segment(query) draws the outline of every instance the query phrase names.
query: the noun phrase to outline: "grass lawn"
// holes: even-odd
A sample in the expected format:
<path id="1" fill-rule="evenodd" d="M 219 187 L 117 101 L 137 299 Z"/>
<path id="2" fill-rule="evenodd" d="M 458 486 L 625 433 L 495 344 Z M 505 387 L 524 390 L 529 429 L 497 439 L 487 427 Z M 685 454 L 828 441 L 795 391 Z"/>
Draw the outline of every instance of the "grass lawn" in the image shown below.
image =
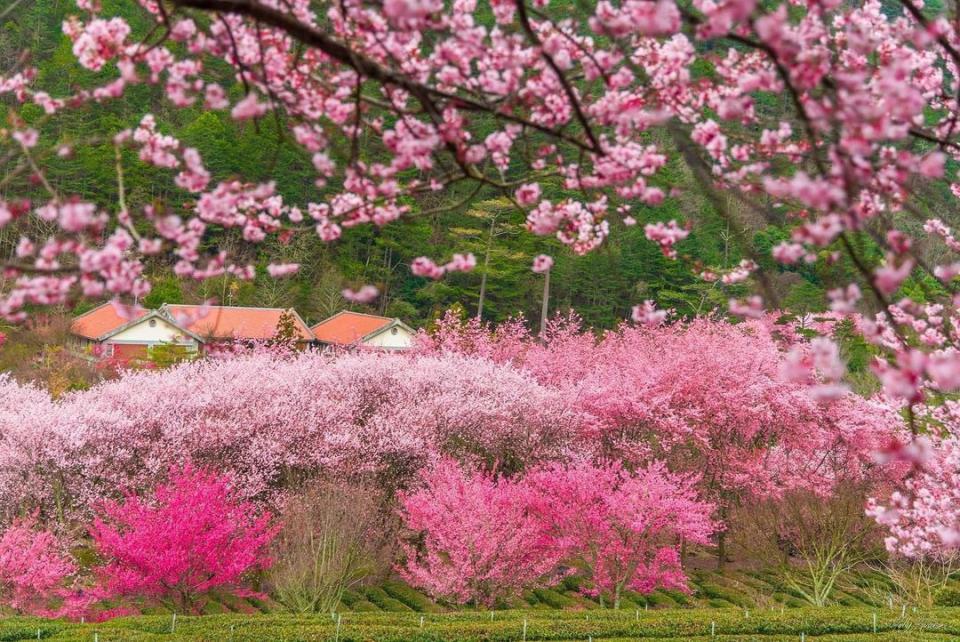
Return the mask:
<path id="1" fill-rule="evenodd" d="M 855 607 L 834 607 L 823 609 L 801 608 L 747 612 L 739 609 L 604 610 L 558 611 L 536 610 L 494 611 L 491 619 L 490 612 L 464 611 L 449 613 L 371 613 L 345 612 L 337 619 L 329 616 L 306 617 L 277 614 L 228 614 L 177 618 L 175 629 L 170 615 L 150 615 L 122 618 L 105 623 L 85 624 L 14 617 L 0 620 L 0 642 L 41 639 L 86 642 L 160 640 L 172 642 L 209 640 L 217 642 L 400 641 L 447 642 L 469 641 L 486 642 L 534 640 L 645 640 L 650 642 L 678 640 L 717 641 L 761 640 L 766 642 L 795 641 L 801 638 L 820 641 L 865 642 L 960 640 L 960 608 L 940 608 L 907 612 L 904 617 L 896 610 Z M 878 633 L 873 633 L 875 613 Z"/>

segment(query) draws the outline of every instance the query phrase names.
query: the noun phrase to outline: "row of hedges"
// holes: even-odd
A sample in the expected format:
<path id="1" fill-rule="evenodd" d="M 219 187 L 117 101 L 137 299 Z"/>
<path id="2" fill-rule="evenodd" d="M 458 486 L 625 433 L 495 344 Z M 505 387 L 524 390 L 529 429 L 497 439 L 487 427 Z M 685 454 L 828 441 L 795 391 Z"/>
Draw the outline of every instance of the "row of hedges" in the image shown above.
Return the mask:
<path id="1" fill-rule="evenodd" d="M 820 640 L 842 635 L 845 642 L 856 640 L 949 640 L 960 636 L 960 612 L 949 609 L 936 609 L 900 617 L 898 611 L 857 608 L 833 608 L 754 613 L 747 617 L 740 611 L 680 610 L 649 612 L 597 611 L 550 611 L 460 612 L 445 614 L 354 613 L 311 617 L 280 615 L 221 615 L 179 618 L 172 633 L 173 621 L 170 616 L 138 616 L 97 624 L 81 624 L 14 617 L 0 621 L 0 642 L 38 639 L 91 642 L 95 635 L 104 642 L 147 640 L 241 642 L 281 640 L 364 642 L 371 640 L 389 642 L 511 642 L 522 639 L 525 621 L 527 640 L 645 639 L 688 640 L 709 639 L 713 622 L 717 637 L 762 635 L 765 640 L 796 640 L 800 633 Z M 877 616 L 878 636 L 872 633 L 874 612 Z"/>

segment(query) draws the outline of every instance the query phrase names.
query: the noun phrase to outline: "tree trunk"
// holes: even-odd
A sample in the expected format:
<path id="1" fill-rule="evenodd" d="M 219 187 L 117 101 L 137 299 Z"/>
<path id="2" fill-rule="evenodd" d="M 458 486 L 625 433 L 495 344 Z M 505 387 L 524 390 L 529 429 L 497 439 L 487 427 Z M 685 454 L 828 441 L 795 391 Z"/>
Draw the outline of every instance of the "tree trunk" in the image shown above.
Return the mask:
<path id="1" fill-rule="evenodd" d="M 548 317 L 549 307 L 550 285 L 550 270 L 547 270 L 544 274 L 544 286 L 542 300 L 540 324 L 540 334 L 541 336 L 545 335 Z"/>
<path id="2" fill-rule="evenodd" d="M 717 544 L 717 570 L 723 570 L 726 559 L 726 531 L 723 530 L 718 533 Z"/>
<path id="3" fill-rule="evenodd" d="M 496 216 L 491 221 L 490 227 L 488 233 L 488 240 L 485 253 L 483 272 L 481 276 L 481 281 L 476 319 L 482 320 L 485 297 L 488 272 L 496 221 Z"/>
<path id="4" fill-rule="evenodd" d="M 724 529 L 717 533 L 717 570 L 723 570 L 727 556 L 727 552 L 726 548 L 728 529 L 728 509 L 721 494 L 720 502 L 718 500 L 719 508 L 717 512 L 718 521 L 724 525 Z"/>

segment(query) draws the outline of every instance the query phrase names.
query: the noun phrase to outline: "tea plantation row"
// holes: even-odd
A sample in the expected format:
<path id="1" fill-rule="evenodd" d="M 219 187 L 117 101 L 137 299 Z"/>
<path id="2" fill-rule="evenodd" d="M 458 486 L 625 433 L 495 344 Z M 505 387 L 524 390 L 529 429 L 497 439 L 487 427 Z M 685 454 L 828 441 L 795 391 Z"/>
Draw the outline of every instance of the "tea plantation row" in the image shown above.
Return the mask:
<path id="1" fill-rule="evenodd" d="M 754 640 L 769 642 L 808 640 L 839 642 L 943 641 L 960 639 L 960 609 L 942 608 L 916 611 L 909 610 L 836 607 L 825 609 L 801 609 L 754 611 L 707 609 L 568 611 L 541 611 L 527 610 L 439 613 L 366 613 L 346 612 L 333 616 L 298 616 L 278 614 L 241 615 L 231 614 L 173 618 L 167 615 L 136 616 L 95 624 L 16 618 L 0 619 L 0 642 L 24 641 L 40 639 L 67 642 L 132 642 L 149 641 L 180 642 L 259 642 L 263 641 L 294 642 L 504 642 L 548 640 L 619 640 L 728 642 Z"/>

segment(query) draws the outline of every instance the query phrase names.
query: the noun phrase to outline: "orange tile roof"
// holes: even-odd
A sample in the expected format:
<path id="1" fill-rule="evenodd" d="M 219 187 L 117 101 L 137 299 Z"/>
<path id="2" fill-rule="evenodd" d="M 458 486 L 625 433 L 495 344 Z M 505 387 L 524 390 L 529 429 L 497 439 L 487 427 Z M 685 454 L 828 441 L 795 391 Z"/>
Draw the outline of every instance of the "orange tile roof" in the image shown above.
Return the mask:
<path id="1" fill-rule="evenodd" d="M 92 310 L 73 319 L 70 328 L 71 333 L 86 338 L 95 340 L 108 333 L 128 323 L 132 320 L 144 316 L 151 311 L 144 309 L 131 309 L 129 318 L 120 315 L 114 305 L 108 302 L 97 307 Z"/>
<path id="2" fill-rule="evenodd" d="M 379 316 L 343 311 L 319 323 L 311 328 L 317 340 L 327 343 L 341 345 L 348 345 L 356 342 L 375 331 L 385 327 L 395 320 L 390 318 Z"/>
<path id="3" fill-rule="evenodd" d="M 287 309 L 275 308 L 209 306 L 168 304 L 161 308 L 179 325 L 204 338 L 221 339 L 249 339 L 256 340 L 269 339 L 275 336 L 280 317 Z M 307 341 L 313 338 L 309 329 L 296 312 L 292 310 L 300 339 Z"/>

